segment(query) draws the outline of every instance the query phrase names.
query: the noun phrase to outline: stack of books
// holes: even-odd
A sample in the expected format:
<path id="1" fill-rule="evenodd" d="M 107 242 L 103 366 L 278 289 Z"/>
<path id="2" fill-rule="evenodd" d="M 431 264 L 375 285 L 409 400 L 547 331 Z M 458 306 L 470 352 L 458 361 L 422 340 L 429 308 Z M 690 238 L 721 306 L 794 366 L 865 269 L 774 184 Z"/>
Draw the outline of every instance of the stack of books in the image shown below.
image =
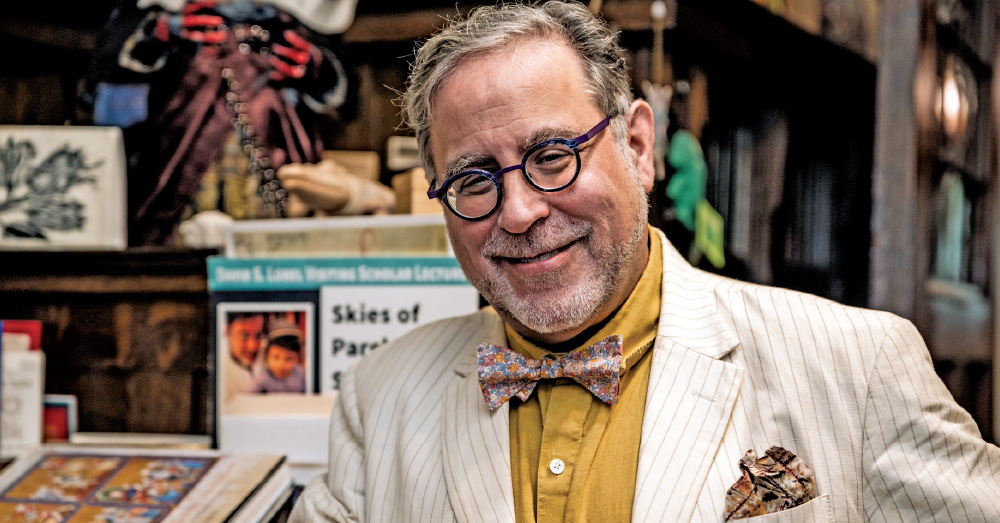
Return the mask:
<path id="1" fill-rule="evenodd" d="M 210 451 L 180 451 L 65 447 L 42 447 L 16 460 L 0 474 L 0 521 L 60 523 L 100 521 L 110 523 L 233 523 L 269 521 L 290 497 L 292 482 L 284 457 L 275 455 L 231 455 Z"/>

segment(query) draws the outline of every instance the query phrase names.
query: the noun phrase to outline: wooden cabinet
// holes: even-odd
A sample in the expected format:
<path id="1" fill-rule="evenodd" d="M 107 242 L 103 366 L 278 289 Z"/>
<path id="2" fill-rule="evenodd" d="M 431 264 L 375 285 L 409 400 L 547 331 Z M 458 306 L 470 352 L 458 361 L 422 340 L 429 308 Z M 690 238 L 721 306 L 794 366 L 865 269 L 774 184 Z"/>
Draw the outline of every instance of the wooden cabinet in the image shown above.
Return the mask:
<path id="1" fill-rule="evenodd" d="M 43 324 L 43 348 L 46 354 L 46 393 L 77 394 L 81 431 L 208 434 L 209 407 L 208 292 L 205 260 L 210 251 L 170 251 L 150 249 L 119 253 L 75 252 L 37 253 L 0 251 L 0 318 L 41 320 Z"/>

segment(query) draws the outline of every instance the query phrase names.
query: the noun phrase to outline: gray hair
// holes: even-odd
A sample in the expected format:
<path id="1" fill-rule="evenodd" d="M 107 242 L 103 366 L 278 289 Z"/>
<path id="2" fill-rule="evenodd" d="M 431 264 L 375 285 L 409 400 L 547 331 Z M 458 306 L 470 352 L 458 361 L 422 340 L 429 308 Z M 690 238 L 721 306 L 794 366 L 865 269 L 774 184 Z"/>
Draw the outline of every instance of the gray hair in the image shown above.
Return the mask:
<path id="1" fill-rule="evenodd" d="M 464 59 L 498 50 L 518 41 L 534 38 L 562 39 L 576 51 L 582 63 L 586 82 L 584 89 L 606 115 L 625 115 L 633 99 L 623 51 L 618 42 L 618 35 L 584 6 L 576 2 L 550 1 L 542 4 L 506 3 L 476 8 L 464 19 L 453 20 L 416 50 L 406 90 L 401 99 L 404 123 L 415 131 L 422 159 L 428 178 L 435 177 L 429 132 L 433 99 L 441 85 Z M 616 139 L 620 144 L 626 140 L 627 130 L 623 118 L 614 118 L 612 128 Z"/>

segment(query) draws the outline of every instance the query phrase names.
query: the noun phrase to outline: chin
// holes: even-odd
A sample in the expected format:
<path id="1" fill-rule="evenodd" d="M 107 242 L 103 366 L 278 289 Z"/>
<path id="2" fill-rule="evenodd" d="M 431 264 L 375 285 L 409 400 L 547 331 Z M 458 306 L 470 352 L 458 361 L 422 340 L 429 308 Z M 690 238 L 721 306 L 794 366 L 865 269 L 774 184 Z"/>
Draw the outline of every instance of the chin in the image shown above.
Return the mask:
<path id="1" fill-rule="evenodd" d="M 492 285 L 492 292 L 484 295 L 495 309 L 532 331 L 541 334 L 555 334 L 579 329 L 590 324 L 611 293 L 600 277 L 589 279 L 579 284 L 547 292 L 536 289 L 528 291 L 527 296 L 519 296 L 507 282 L 502 282 L 498 285 Z"/>

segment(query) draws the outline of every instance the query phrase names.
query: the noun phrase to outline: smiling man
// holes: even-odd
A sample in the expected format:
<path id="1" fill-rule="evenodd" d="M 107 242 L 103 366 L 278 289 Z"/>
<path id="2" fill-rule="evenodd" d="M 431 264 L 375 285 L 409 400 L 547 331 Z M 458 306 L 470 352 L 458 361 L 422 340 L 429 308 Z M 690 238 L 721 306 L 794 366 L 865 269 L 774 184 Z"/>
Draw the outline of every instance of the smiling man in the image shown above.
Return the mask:
<path id="1" fill-rule="evenodd" d="M 224 400 L 229 401 L 238 394 L 248 392 L 252 389 L 253 383 L 251 371 L 261 345 L 262 335 L 264 331 L 264 318 L 262 313 L 252 312 L 235 312 L 228 315 L 225 331 L 226 347 L 220 350 L 227 351 L 231 357 L 224 359 Z"/>
<path id="2" fill-rule="evenodd" d="M 417 52 L 404 102 L 407 122 L 416 132 L 434 198 L 442 204 L 454 251 L 466 275 L 492 306 L 477 313 L 424 326 L 380 348 L 344 375 L 331 423 L 330 470 L 304 489 L 292 521 L 724 521 L 771 514 L 766 521 L 998 521 L 1000 450 L 983 442 L 969 415 L 956 405 L 933 370 L 921 338 L 909 322 L 889 314 L 846 307 L 812 296 L 724 279 L 690 267 L 659 231 L 647 225 L 647 194 L 653 183 L 653 117 L 649 105 L 633 97 L 616 35 L 578 3 L 551 2 L 535 5 L 505 4 L 477 9 L 432 37 Z"/>
<path id="3" fill-rule="evenodd" d="M 507 323 L 530 338 L 551 343 L 566 341 L 607 316 L 623 302 L 638 281 L 648 258 L 647 207 L 646 193 L 653 185 L 651 147 L 652 111 L 646 102 L 636 101 L 622 107 L 599 108 L 585 92 L 586 77 L 573 48 L 561 41 L 531 40 L 512 45 L 504 52 L 468 57 L 439 87 L 430 104 L 436 109 L 428 132 L 435 171 L 442 173 L 434 182 L 439 187 L 458 172 L 474 172 L 441 188 L 465 198 L 457 187 L 471 178 L 490 192 L 476 197 L 499 204 L 503 192 L 503 208 L 486 204 L 493 213 L 466 219 L 453 212 L 446 214 L 455 253 L 467 276 Z M 515 169 L 505 174 L 499 187 L 479 173 L 520 164 L 531 146 L 559 137 L 577 137 L 590 129 L 595 135 L 577 148 L 578 162 L 572 149 L 556 143 L 533 153 L 536 172 Z M 547 183 L 551 168 L 567 173 L 556 185 L 571 184 L 557 192 L 540 191 L 531 184 Z M 614 120 L 632 146 L 595 124 L 607 125 L 606 116 Z"/>

